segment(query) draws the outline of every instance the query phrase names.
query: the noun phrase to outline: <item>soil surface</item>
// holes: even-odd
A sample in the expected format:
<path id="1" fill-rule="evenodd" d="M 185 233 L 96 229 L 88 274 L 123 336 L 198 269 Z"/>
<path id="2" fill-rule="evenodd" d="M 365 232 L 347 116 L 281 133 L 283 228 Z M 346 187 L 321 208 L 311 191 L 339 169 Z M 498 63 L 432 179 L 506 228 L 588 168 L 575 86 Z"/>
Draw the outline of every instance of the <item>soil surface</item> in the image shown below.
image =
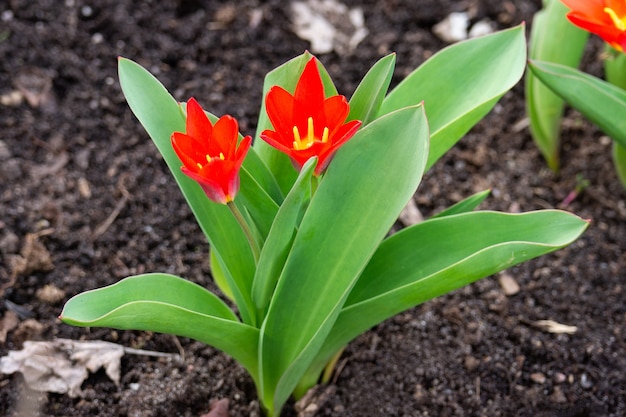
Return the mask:
<path id="1" fill-rule="evenodd" d="M 0 356 L 22 348 L 24 341 L 62 338 L 111 341 L 130 347 L 182 355 L 182 359 L 124 355 L 118 387 L 101 370 L 89 376 L 79 397 L 27 391 L 19 374 L 0 376 L 0 416 L 199 416 L 209 411 L 212 400 L 229 398 L 231 416 L 259 416 L 253 383 L 241 367 L 224 354 L 193 340 L 143 332 L 74 328 L 56 320 L 64 302 L 76 293 L 114 283 L 125 276 L 148 271 L 173 272 L 214 290 L 206 258 L 207 244 L 159 154 L 125 103 L 116 75 L 117 55 L 134 59 L 154 73 L 180 101 L 193 96 L 214 113 L 235 115 L 244 134 L 253 134 L 260 106 L 264 73 L 311 47 L 292 33 L 286 2 L 249 0 L 226 2 L 192 0 L 135 2 L 128 0 L 0 0 L 0 282 L 3 302 L 0 306 Z M 590 183 L 566 209 L 593 221 L 583 236 L 570 247 L 526 263 L 415 308 L 385 322 L 358 338 L 343 354 L 332 383 L 313 392 L 306 416 L 626 416 L 626 315 L 625 302 L 626 197 L 610 161 L 610 140 L 575 112 L 568 110 L 563 124 L 562 169 L 558 175 L 548 170 L 532 141 L 526 125 L 521 83 L 427 174 L 415 197 L 419 208 L 426 217 L 475 192 L 490 188 L 494 191 L 481 208 L 513 212 L 558 207 L 581 178 Z M 447 43 L 433 35 L 432 26 L 454 11 L 469 11 L 473 22 L 488 18 L 498 30 L 531 20 L 541 1 L 364 0 L 345 3 L 363 8 L 368 35 L 352 52 L 319 54 L 341 92 L 349 96 L 369 67 L 379 58 L 395 50 L 398 60 L 394 84 Z M 585 58 L 585 69 L 599 76 L 600 41 L 592 40 Z M 574 334 L 554 334 L 532 324 L 547 319 L 578 328 Z M 506 295 L 500 280 L 513 279 L 521 288 L 515 295 Z M 284 409 L 284 416 L 299 415 L 292 402 Z"/>

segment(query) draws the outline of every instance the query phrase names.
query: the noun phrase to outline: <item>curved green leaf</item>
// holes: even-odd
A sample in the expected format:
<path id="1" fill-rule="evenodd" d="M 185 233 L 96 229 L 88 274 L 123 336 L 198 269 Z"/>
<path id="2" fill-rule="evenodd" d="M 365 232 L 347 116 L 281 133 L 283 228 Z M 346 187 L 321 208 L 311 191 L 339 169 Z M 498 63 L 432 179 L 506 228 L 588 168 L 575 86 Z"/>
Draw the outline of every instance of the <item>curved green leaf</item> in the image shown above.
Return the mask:
<path id="1" fill-rule="evenodd" d="M 511 214 L 485 211 L 467 213 L 428 220 L 396 233 L 383 242 L 366 267 L 352 291 L 322 348 L 301 384 L 314 384 L 324 366 L 333 355 L 352 339 L 373 326 L 396 314 L 414 306 L 529 259 L 554 251 L 571 243 L 587 228 L 588 222 L 568 213 L 555 210 L 545 210 L 521 214 Z"/>
<path id="2" fill-rule="evenodd" d="M 296 181 L 279 210 L 273 223 L 267 239 L 261 251 L 254 279 L 252 290 L 252 298 L 259 312 L 259 319 L 262 319 L 290 250 L 298 227 L 297 222 L 303 207 L 310 198 L 312 174 L 317 163 L 317 158 L 313 157 L 303 167 Z"/>
<path id="3" fill-rule="evenodd" d="M 250 293 L 255 266 L 253 256 L 247 240 L 239 225 L 226 206 L 213 203 L 206 196 L 197 183 L 186 176 L 180 171 L 181 163 L 171 145 L 170 136 L 175 131 L 186 131 L 185 120 L 178 104 L 158 80 L 142 67 L 131 60 L 120 58 L 118 68 L 121 87 L 131 109 L 150 136 L 169 167 L 199 224 L 214 251 L 228 281 L 241 315 L 246 323 L 251 323 L 254 319 L 254 311 Z"/>
<path id="4" fill-rule="evenodd" d="M 237 196 L 237 203 L 249 213 L 257 229 L 261 235 L 261 240 L 264 241 L 268 234 L 274 219 L 279 209 L 278 205 L 266 191 L 257 181 L 255 177 L 249 173 L 245 166 L 240 171 L 240 190 Z"/>
<path id="5" fill-rule="evenodd" d="M 531 28 L 529 51 L 529 59 L 539 60 L 562 64 L 571 67 L 577 67 L 580 62 L 589 33 L 575 26 L 565 17 L 569 9 L 560 0 L 544 0 L 544 8 L 535 14 Z M 526 76 L 525 85 L 526 107 L 529 118 L 531 135 L 546 160 L 549 167 L 554 171 L 558 171 L 559 165 L 560 124 L 564 107 L 564 101 L 538 80 L 530 71 Z"/>
<path id="6" fill-rule="evenodd" d="M 525 68 L 526 54 L 524 24 L 514 28 L 466 41 L 447 47 L 434 55 L 401 82 L 384 100 L 380 111 L 381 115 L 407 106 L 424 102 L 431 133 L 431 141 L 427 169 L 431 166 L 481 119 L 489 112 L 500 98 L 505 93 L 519 81 Z"/>
<path id="7" fill-rule="evenodd" d="M 606 80 L 610 83 L 625 90 L 626 90 L 626 54 L 617 51 L 607 44 L 605 48 L 605 52 L 604 67 Z"/>
<path id="8" fill-rule="evenodd" d="M 431 217 L 432 218 L 442 217 L 457 214 L 459 214 L 472 211 L 482 203 L 491 192 L 491 188 L 474 194 L 467 198 L 445 209 Z"/>
<path id="9" fill-rule="evenodd" d="M 608 135 L 626 148 L 626 91 L 600 79 L 575 69 L 565 66 L 546 62 L 530 61 L 528 65 L 535 76 L 573 107 L 579 111 Z"/>
<path id="10" fill-rule="evenodd" d="M 377 119 L 361 130 L 337 152 L 318 188 L 304 216 L 270 304 L 266 319 L 261 329 L 260 360 L 261 398 L 270 411 L 279 410 L 290 395 L 330 330 L 354 282 L 406 203 L 412 196 L 421 179 L 427 156 L 428 142 L 428 127 L 422 106 L 404 108 Z"/>
<path id="11" fill-rule="evenodd" d="M 367 73 L 355 91 L 350 100 L 350 113 L 347 120 L 360 120 L 364 126 L 373 120 L 376 116 L 389 87 L 395 65 L 395 54 L 390 54 L 378 61 Z"/>
<path id="12" fill-rule="evenodd" d="M 213 346 L 229 354 L 243 365 L 256 380 L 257 373 L 257 356 L 258 330 L 238 321 L 236 315 L 216 296 L 200 286 L 184 279 L 169 274 L 153 273 L 126 278 L 113 285 L 82 293 L 70 299 L 65 305 L 60 317 L 63 322 L 77 326 L 102 327 L 151 331 L 193 338 Z"/>
<path id="13" fill-rule="evenodd" d="M 620 181 L 624 188 L 626 188 L 626 147 L 622 146 L 617 142 L 613 142 L 613 147 L 612 154 L 615 167 Z"/>

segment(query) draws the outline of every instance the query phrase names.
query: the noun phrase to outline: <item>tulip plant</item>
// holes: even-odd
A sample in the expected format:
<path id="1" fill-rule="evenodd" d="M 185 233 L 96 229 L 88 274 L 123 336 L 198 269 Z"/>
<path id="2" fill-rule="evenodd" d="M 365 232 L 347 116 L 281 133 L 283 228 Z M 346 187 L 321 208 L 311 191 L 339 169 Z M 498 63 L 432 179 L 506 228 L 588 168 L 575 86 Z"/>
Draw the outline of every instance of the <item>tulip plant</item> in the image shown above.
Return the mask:
<path id="1" fill-rule="evenodd" d="M 429 219 L 389 236 L 389 231 L 406 203 L 412 198 L 425 170 L 429 168 L 496 104 L 500 97 L 519 81 L 525 67 L 524 25 L 447 47 L 429 59 L 388 93 L 396 55 L 385 56 L 369 70 L 350 99 L 338 93 L 322 63 L 306 52 L 270 72 L 265 79 L 264 98 L 253 146 L 250 136 L 241 137 L 234 118 L 205 113 L 195 98 L 179 104 L 154 77 L 133 61 L 119 58 L 120 83 L 130 106 L 162 154 L 210 244 L 212 275 L 224 295 L 220 297 L 185 279 L 160 272 L 129 277 L 109 286 L 77 295 L 67 302 L 60 317 L 66 324 L 156 331 L 193 338 L 219 348 L 240 362 L 254 380 L 264 414 L 275 417 L 292 394 L 299 397 L 319 381 L 324 370 L 356 336 L 388 318 L 432 298 L 519 263 L 566 246 L 582 234 L 588 222 L 563 211 L 548 210 L 518 214 L 474 210 L 489 193 L 476 194 Z"/>
<path id="2" fill-rule="evenodd" d="M 531 34 L 529 72 L 526 81 L 527 105 L 532 135 L 551 168 L 558 171 L 559 131 L 564 101 L 578 110 L 613 139 L 613 158 L 620 181 L 626 188 L 626 54 L 626 2 L 622 0 L 546 0 L 542 11 L 536 15 Z M 606 81 L 577 70 L 589 32 L 599 36 L 607 43 L 603 58 Z"/>

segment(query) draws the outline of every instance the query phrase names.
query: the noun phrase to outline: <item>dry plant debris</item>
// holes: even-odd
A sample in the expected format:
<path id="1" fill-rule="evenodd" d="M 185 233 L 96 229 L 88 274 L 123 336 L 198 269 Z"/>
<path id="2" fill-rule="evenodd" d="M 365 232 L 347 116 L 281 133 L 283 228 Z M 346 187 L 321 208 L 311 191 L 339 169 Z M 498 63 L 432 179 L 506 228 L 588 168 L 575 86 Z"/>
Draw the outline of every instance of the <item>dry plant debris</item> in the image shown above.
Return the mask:
<path id="1" fill-rule="evenodd" d="M 108 377 L 118 385 L 120 381 L 120 359 L 126 353 L 140 354 L 152 356 L 179 356 L 170 354 L 132 349 L 109 342 L 99 341 L 77 341 L 66 339 L 58 339 L 53 341 L 25 341 L 21 351 L 10 351 L 7 356 L 0 358 L 0 372 L 7 374 L 18 372 L 22 374 L 28 387 L 33 390 L 60 393 L 66 393 L 71 397 L 79 397 L 82 393 L 81 386 L 91 371 L 93 373 L 103 367 Z"/>

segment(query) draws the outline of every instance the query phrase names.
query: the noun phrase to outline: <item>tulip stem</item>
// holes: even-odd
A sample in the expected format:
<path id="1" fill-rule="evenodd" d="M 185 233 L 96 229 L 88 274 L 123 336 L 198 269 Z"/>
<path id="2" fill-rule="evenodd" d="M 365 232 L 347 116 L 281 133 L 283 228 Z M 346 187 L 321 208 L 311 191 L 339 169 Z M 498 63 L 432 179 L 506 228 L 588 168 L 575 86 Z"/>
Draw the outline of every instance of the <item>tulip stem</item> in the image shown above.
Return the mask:
<path id="1" fill-rule="evenodd" d="M 255 261 L 255 263 L 258 263 L 260 252 L 258 245 L 253 235 L 252 231 L 241 212 L 233 201 L 228 201 L 227 205 L 235 218 L 240 225 L 249 242 Z"/>

